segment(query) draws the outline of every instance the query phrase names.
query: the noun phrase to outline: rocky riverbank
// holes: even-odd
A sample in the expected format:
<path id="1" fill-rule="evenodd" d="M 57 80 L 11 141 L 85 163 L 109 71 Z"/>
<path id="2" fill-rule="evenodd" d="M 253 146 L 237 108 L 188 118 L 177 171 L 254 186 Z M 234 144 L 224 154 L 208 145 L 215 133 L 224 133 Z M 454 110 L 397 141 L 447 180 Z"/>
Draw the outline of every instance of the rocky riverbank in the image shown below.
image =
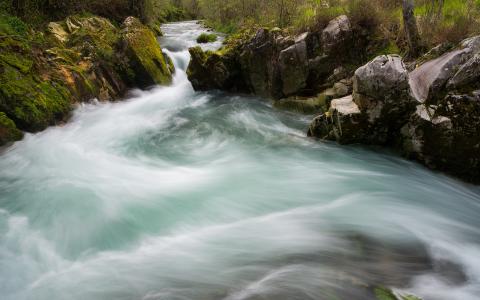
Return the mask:
<path id="1" fill-rule="evenodd" d="M 322 31 L 303 33 L 293 37 L 277 28 L 248 31 L 233 37 L 218 52 L 202 51 L 199 47 L 190 49 L 192 59 L 188 69 L 188 76 L 196 90 L 218 89 L 228 91 L 250 93 L 274 99 L 274 106 L 316 115 L 308 131 L 309 136 L 346 144 L 356 143 L 385 146 L 398 150 L 406 157 L 418 160 L 430 168 L 443 171 L 473 182 L 479 182 L 480 174 L 480 116 L 480 96 L 479 73 L 480 37 L 468 39 L 454 48 L 441 45 L 407 67 L 399 55 L 381 55 L 386 43 L 370 37 L 367 29 L 352 25 L 347 16 L 341 16 L 332 20 Z"/>
<path id="2" fill-rule="evenodd" d="M 16 17 L 1 15 L 0 22 L 0 145 L 20 139 L 22 135 L 21 131 L 36 132 L 67 119 L 75 103 L 96 99 L 103 101 L 120 99 L 129 88 L 136 87 L 145 88 L 157 84 L 165 85 L 171 83 L 174 66 L 163 52 L 153 32 L 134 17 L 129 17 L 119 26 L 115 25 L 108 19 L 91 15 L 73 15 L 59 22 L 52 22 L 40 30 L 31 28 Z"/>

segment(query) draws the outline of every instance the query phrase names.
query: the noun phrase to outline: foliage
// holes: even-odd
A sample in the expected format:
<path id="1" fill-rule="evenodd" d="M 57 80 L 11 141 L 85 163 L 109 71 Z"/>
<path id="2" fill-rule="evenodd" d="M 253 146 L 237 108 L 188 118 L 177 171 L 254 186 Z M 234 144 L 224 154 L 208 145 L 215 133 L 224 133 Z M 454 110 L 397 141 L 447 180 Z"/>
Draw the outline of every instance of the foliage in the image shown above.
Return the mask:
<path id="1" fill-rule="evenodd" d="M 203 33 L 199 35 L 196 40 L 198 44 L 199 43 L 211 43 L 216 41 L 217 39 L 217 35 L 212 33 L 213 34 Z"/>

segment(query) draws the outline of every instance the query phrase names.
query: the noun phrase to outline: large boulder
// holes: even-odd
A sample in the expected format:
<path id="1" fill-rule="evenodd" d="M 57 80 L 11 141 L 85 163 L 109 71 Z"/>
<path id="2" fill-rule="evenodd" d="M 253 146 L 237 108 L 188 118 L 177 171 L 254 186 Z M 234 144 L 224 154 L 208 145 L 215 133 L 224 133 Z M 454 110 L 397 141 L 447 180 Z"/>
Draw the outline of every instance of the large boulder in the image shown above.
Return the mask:
<path id="1" fill-rule="evenodd" d="M 296 39 L 294 44 L 280 52 L 279 57 L 279 68 L 282 85 L 282 93 L 286 96 L 292 95 L 297 93 L 306 87 L 309 73 L 308 66 L 307 45 L 306 38 L 309 33 L 304 33 Z"/>
<path id="2" fill-rule="evenodd" d="M 144 88 L 152 85 L 159 84 L 163 85 L 171 83 L 172 79 L 172 74 L 163 54 L 160 46 L 155 36 L 151 30 L 137 19 L 133 17 L 129 17 L 123 22 L 122 39 L 122 46 L 130 67 L 134 72 L 134 82 L 140 87 Z"/>
<path id="3" fill-rule="evenodd" d="M 356 71 L 353 78 L 353 97 L 354 101 L 358 106 L 361 112 L 367 116 L 369 122 L 372 126 L 370 139 L 375 141 L 379 144 L 386 144 L 392 141 L 397 135 L 399 130 L 407 121 L 412 112 L 415 111 L 416 101 L 412 96 L 409 81 L 409 76 L 401 57 L 394 55 L 382 56 L 376 58 Z"/>
<path id="4" fill-rule="evenodd" d="M 437 58 L 424 63 L 411 72 L 410 77 L 410 83 L 412 87 L 413 94 L 416 99 L 422 103 L 433 104 L 440 98 L 450 89 L 460 88 L 473 82 L 478 81 L 478 72 L 479 68 L 478 64 L 478 54 L 480 54 L 480 35 L 463 41 L 457 49 L 446 53 Z"/>
<path id="5" fill-rule="evenodd" d="M 352 29 L 351 24 L 349 19 L 346 15 L 342 15 L 330 21 L 326 28 L 322 31 L 321 39 L 323 50 L 327 55 L 334 54 L 336 51 L 339 55 L 346 50 L 350 41 L 352 37 Z"/>
<path id="6" fill-rule="evenodd" d="M 280 50 L 292 41 L 285 41 L 279 31 L 271 31 L 267 29 L 261 28 L 256 33 L 252 39 L 243 46 L 239 56 L 239 60 L 244 79 L 250 90 L 254 94 L 266 97 L 280 98 L 283 96 L 280 77 L 279 75 L 278 54 Z"/>
<path id="7" fill-rule="evenodd" d="M 230 75 L 230 71 L 225 62 L 225 57 L 224 57 L 218 53 L 210 51 L 205 52 L 199 47 L 189 48 L 191 59 L 187 72 L 188 77 L 191 82 L 194 89 L 199 90 L 221 89 L 228 90 L 228 83 Z"/>
<path id="8" fill-rule="evenodd" d="M 468 180 L 476 182 L 480 182 L 480 136 L 478 132 L 480 125 L 480 91 L 459 95 L 449 94 L 443 99 L 438 101 L 438 105 L 430 106 L 420 104 L 408 123 L 402 129 L 403 140 L 402 147 L 406 156 L 417 160 L 434 169 L 445 171 Z"/>

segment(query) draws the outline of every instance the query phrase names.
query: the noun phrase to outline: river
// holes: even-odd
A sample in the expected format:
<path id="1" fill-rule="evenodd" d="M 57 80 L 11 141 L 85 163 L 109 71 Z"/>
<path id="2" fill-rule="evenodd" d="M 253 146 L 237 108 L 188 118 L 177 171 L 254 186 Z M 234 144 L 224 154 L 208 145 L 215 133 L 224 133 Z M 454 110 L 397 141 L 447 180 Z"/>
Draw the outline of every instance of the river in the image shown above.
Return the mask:
<path id="1" fill-rule="evenodd" d="M 7 300 L 160 299 L 238 300 L 243 299 L 374 299 L 373 286 L 388 286 L 401 293 L 413 293 L 427 300 L 479 299 L 480 289 L 480 189 L 431 171 L 389 153 L 355 146 L 340 146 L 307 138 L 306 130 L 312 117 L 275 110 L 268 101 L 254 97 L 213 92 L 194 92 L 184 73 L 189 59 L 187 48 L 196 44 L 195 39 L 204 29 L 193 21 L 163 25 L 165 36 L 160 40 L 177 67 L 173 85 L 145 91 L 132 91 L 127 100 L 121 102 L 84 104 L 76 109 L 70 122 L 37 134 L 28 134 L 25 139 L 4 150 L 0 156 L 0 297 Z M 220 46 L 220 42 L 204 46 L 213 49 Z"/>

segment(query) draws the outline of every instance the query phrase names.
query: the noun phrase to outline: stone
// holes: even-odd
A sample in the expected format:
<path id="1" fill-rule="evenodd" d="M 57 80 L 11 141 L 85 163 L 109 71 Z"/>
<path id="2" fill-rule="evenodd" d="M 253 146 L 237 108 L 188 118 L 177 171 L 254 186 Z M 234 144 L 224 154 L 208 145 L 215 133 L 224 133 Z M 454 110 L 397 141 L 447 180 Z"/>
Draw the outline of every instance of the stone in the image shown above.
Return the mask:
<path id="1" fill-rule="evenodd" d="M 460 67 L 453 77 L 448 81 L 447 86 L 448 91 L 452 89 L 457 89 L 469 86 L 478 86 L 480 82 L 480 54 L 476 54 Z"/>
<path id="2" fill-rule="evenodd" d="M 313 114 L 326 111 L 326 107 L 327 108 L 324 94 L 320 94 L 315 97 L 302 97 L 294 96 L 287 98 L 278 100 L 274 102 L 273 106 L 277 108 L 291 111 L 304 114 Z"/>
<path id="3" fill-rule="evenodd" d="M 307 47 L 305 39 L 299 39 L 295 44 L 280 52 L 279 59 L 279 67 L 282 84 L 282 93 L 287 96 L 297 93 L 307 86 L 308 68 Z"/>
<path id="4" fill-rule="evenodd" d="M 327 54 L 332 54 L 336 51 L 344 48 L 345 44 L 352 36 L 352 31 L 351 24 L 349 19 L 346 15 L 342 15 L 329 22 L 327 26 L 322 32 L 321 38 L 321 42 L 323 47 L 323 51 Z"/>
<path id="5" fill-rule="evenodd" d="M 4 112 L 0 112 L 0 146 L 2 146 L 8 143 L 16 141 L 21 140 L 23 136 L 23 133 L 18 129 L 13 121 L 9 118 L 7 116 Z"/>
<path id="6" fill-rule="evenodd" d="M 129 17 L 123 22 L 122 39 L 123 51 L 128 59 L 128 64 L 135 74 L 134 81 L 138 87 L 145 88 L 152 85 L 159 84 L 163 85 L 170 84 L 172 80 L 172 74 L 171 69 L 166 61 L 161 48 L 155 36 L 151 30 L 134 17 Z"/>
<path id="7" fill-rule="evenodd" d="M 47 27 L 47 32 L 54 36 L 60 43 L 65 43 L 68 39 L 68 34 L 60 23 L 54 22 L 50 22 Z"/>
<path id="8" fill-rule="evenodd" d="M 457 67 L 468 59 L 469 50 L 465 48 L 463 49 L 455 50 L 447 53 L 433 60 L 429 61 L 418 67 L 410 73 L 410 83 L 414 97 L 420 102 L 431 102 L 443 90 L 449 79 L 453 77 L 457 71 Z"/>
<path id="9" fill-rule="evenodd" d="M 409 117 L 415 110 L 417 102 L 412 96 L 409 83 L 409 77 L 408 72 L 400 57 L 395 55 L 389 55 L 387 56 L 379 56 L 356 71 L 353 78 L 353 97 L 354 101 L 358 106 L 362 113 L 368 117 L 368 122 L 371 124 L 369 141 L 378 144 L 385 144 L 392 143 L 398 134 L 401 127 L 408 121 Z"/>
<path id="10" fill-rule="evenodd" d="M 343 97 L 351 93 L 352 91 L 351 86 L 348 85 L 344 82 L 338 82 L 334 84 L 333 88 L 337 97 Z"/>
<path id="11" fill-rule="evenodd" d="M 348 144 L 360 142 L 364 140 L 366 133 L 365 131 L 369 125 L 365 121 L 365 119 L 358 107 L 353 100 L 352 95 L 349 96 L 332 100 L 329 111 L 322 115 L 315 118 L 309 127 L 308 136 L 318 137 L 322 139 L 336 141 L 341 144 Z"/>

